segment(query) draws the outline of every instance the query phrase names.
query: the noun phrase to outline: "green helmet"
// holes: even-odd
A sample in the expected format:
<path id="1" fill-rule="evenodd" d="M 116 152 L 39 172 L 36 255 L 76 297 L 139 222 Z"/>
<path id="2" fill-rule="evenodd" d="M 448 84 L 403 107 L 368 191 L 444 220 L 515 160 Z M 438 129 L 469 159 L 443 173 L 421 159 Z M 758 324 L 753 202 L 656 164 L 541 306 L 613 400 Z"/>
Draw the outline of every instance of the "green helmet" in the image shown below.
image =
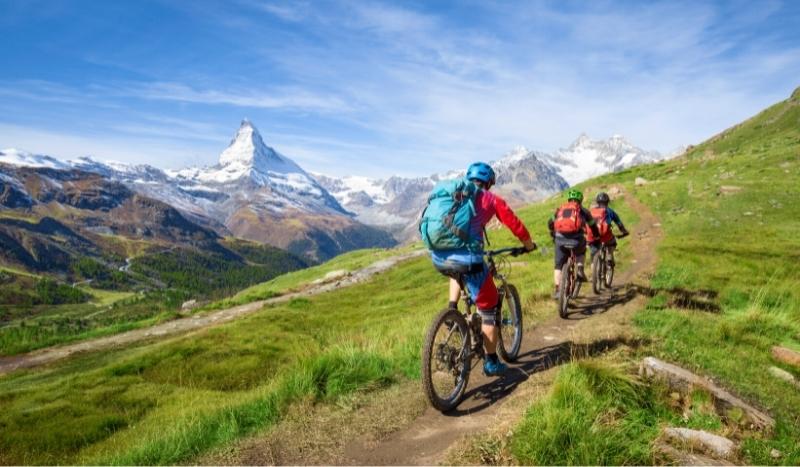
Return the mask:
<path id="1" fill-rule="evenodd" d="M 582 202 L 584 197 L 582 192 L 576 189 L 570 189 L 567 193 L 567 199 L 570 200 L 577 200 L 578 202 Z"/>

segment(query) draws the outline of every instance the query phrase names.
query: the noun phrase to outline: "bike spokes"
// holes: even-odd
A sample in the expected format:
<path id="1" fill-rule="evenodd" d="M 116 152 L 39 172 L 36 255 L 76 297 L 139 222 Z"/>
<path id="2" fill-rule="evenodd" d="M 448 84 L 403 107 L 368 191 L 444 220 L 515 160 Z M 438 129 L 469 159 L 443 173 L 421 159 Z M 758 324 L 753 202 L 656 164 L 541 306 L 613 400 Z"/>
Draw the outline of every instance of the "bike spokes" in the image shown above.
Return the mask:
<path id="1" fill-rule="evenodd" d="M 469 373 L 471 356 L 469 348 L 470 342 L 470 333 L 466 322 L 461 314 L 454 310 L 444 310 L 437 316 L 429 330 L 423 352 L 423 386 L 432 405 L 442 411 L 448 410 L 456 406 L 466 386 Z"/>
<path id="2" fill-rule="evenodd" d="M 503 295 L 502 318 L 500 333 L 500 340 L 498 350 L 502 358 L 508 362 L 513 362 L 517 358 L 521 345 L 523 329 L 521 305 L 518 292 L 512 284 L 507 284 Z"/>

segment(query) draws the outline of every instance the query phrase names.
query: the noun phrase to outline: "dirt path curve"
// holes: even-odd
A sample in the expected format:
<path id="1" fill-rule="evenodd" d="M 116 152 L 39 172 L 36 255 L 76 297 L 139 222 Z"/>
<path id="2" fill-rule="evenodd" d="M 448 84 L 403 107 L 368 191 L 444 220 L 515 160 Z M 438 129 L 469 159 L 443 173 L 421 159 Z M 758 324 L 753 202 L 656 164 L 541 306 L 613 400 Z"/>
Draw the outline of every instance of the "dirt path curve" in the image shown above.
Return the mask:
<path id="1" fill-rule="evenodd" d="M 483 432 L 496 421 L 499 409 L 510 394 L 534 374 L 570 360 L 573 353 L 580 352 L 590 355 L 611 349 L 621 342 L 610 339 L 600 339 L 588 345 L 576 345 L 570 340 L 580 326 L 585 325 L 595 328 L 603 326 L 620 327 L 614 316 L 625 310 L 639 309 L 644 303 L 644 297 L 640 297 L 633 283 L 644 281 L 653 272 L 657 262 L 655 247 L 662 237 L 659 221 L 653 213 L 631 195 L 626 195 L 626 201 L 640 215 L 640 222 L 630 240 L 634 258 L 630 267 L 616 279 L 616 284 L 625 284 L 599 296 L 594 296 L 588 283 L 581 289 L 581 296 L 567 321 L 556 317 L 525 333 L 520 358 L 503 378 L 486 378 L 478 367 L 473 371 L 465 399 L 453 412 L 445 414 L 429 408 L 409 425 L 377 442 L 367 438 L 354 440 L 348 444 L 337 464 L 366 465 L 434 465 L 443 461 L 449 448 L 465 437 Z"/>
<path id="2" fill-rule="evenodd" d="M 391 269 L 399 263 L 426 254 L 425 250 L 418 250 L 377 261 L 362 269 L 330 282 L 314 283 L 300 291 L 286 294 L 280 296 L 206 314 L 193 316 L 174 320 L 150 327 L 62 346 L 52 347 L 10 357 L 0 357 L 0 375 L 19 369 L 35 367 L 57 361 L 78 353 L 89 352 L 125 345 L 148 339 L 160 338 L 216 325 L 233 320 L 260 310 L 264 306 L 288 301 L 294 298 L 313 296 L 366 281 L 373 276 Z"/>

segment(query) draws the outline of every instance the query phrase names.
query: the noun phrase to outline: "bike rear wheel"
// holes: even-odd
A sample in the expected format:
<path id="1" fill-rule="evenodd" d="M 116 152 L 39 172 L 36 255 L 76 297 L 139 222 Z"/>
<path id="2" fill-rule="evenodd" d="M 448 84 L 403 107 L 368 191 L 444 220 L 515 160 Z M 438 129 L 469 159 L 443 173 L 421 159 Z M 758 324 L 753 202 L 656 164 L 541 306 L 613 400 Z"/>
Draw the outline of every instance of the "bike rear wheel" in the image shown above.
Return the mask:
<path id="1" fill-rule="evenodd" d="M 517 359 L 521 345 L 523 334 L 523 326 L 521 305 L 519 295 L 515 286 L 511 284 L 506 284 L 501 312 L 500 339 L 498 351 L 502 359 L 508 362 L 512 362 Z"/>
<path id="2" fill-rule="evenodd" d="M 564 265 L 562 269 L 561 279 L 559 289 L 559 302 L 558 304 L 559 314 L 562 319 L 566 319 L 568 315 L 569 300 L 573 291 L 574 283 L 574 278 L 573 274 L 574 264 L 570 258 Z"/>
<path id="3" fill-rule="evenodd" d="M 573 257 L 573 263 L 571 281 L 571 289 L 570 298 L 573 299 L 578 297 L 582 283 L 582 281 L 578 279 L 577 274 L 577 260 Z"/>
<path id="4" fill-rule="evenodd" d="M 423 389 L 429 401 L 434 408 L 443 412 L 450 410 L 457 406 L 467 386 L 471 364 L 470 341 L 470 332 L 465 318 L 456 310 L 444 309 L 434 319 L 426 335 L 422 355 L 422 379 Z"/>
<path id="5" fill-rule="evenodd" d="M 602 286 L 604 278 L 603 276 L 602 265 L 601 252 L 597 252 L 592 260 L 592 283 L 593 291 L 596 295 L 601 293 Z"/>

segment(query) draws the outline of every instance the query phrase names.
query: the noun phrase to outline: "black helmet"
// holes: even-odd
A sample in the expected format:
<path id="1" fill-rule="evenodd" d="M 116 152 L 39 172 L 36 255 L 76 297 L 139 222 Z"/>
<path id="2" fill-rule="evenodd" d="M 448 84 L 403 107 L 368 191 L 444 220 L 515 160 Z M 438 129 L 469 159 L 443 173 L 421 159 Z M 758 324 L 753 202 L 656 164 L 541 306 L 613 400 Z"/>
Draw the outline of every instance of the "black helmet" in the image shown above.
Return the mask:
<path id="1" fill-rule="evenodd" d="M 605 192 L 601 192 L 597 194 L 596 199 L 596 203 L 604 205 L 608 205 L 610 201 L 609 195 Z"/>

